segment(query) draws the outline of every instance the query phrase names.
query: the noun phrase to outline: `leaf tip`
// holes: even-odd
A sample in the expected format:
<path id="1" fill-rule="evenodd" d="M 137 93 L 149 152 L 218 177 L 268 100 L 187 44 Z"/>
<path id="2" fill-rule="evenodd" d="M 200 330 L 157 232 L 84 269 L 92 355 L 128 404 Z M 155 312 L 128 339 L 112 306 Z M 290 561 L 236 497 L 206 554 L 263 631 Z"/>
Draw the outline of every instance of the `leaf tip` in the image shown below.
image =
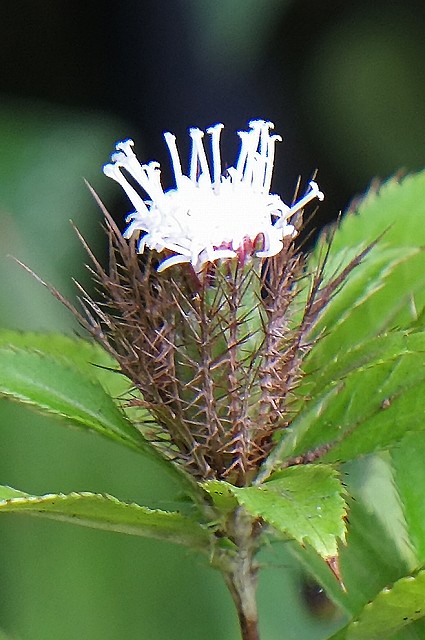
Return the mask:
<path id="1" fill-rule="evenodd" d="M 338 555 L 332 556 L 325 558 L 325 561 L 328 566 L 337 580 L 342 590 L 346 593 L 347 591 L 346 587 L 342 579 Z"/>

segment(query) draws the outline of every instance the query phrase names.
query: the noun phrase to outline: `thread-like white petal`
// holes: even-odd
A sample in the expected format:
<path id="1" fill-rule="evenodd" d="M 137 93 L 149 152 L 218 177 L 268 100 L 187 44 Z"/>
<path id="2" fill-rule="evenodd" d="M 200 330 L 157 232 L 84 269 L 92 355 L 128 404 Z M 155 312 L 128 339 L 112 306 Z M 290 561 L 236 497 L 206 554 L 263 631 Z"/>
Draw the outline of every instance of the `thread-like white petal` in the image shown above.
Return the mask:
<path id="1" fill-rule="evenodd" d="M 118 182 L 126 192 L 136 210 L 127 217 L 128 224 L 123 237 L 138 236 L 138 250 L 141 254 L 146 247 L 159 252 L 172 252 L 160 264 L 158 270 L 163 271 L 177 264 L 190 262 L 196 271 L 201 271 L 206 263 L 246 256 L 247 240 L 254 247 L 253 252 L 259 258 L 271 257 L 281 251 L 284 237 L 295 237 L 297 232 L 289 219 L 314 199 L 322 200 L 324 196 L 315 182 L 310 182 L 310 190 L 292 206 L 286 205 L 278 195 L 270 193 L 276 142 L 281 140 L 280 136 L 270 134 L 274 124 L 263 120 L 254 120 L 249 123 L 249 130 L 238 132 L 241 142 L 237 162 L 222 174 L 220 144 L 223 125 L 219 123 L 205 130 L 210 138 L 210 149 L 207 154 L 204 144 L 204 132 L 196 128 L 190 129 L 189 133 L 192 143 L 188 174 L 183 173 L 175 136 L 167 131 L 164 135 L 169 151 L 176 184 L 174 188 L 164 191 L 160 179 L 160 165 L 155 162 L 140 164 L 133 151 L 131 140 L 119 142 L 109 164 L 104 167 L 105 174 Z M 263 248 L 258 248 L 259 238 L 263 238 Z M 141 187 L 142 195 L 135 188 L 138 183 Z M 127 178 L 127 173 L 132 179 L 132 185 Z"/>

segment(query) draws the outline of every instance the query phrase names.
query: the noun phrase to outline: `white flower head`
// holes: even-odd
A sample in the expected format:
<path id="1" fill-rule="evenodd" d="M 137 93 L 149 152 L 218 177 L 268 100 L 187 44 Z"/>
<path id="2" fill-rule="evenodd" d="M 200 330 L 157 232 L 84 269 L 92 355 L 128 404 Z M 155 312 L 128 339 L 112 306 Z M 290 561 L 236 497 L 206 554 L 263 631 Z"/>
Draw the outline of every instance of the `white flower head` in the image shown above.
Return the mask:
<path id="1" fill-rule="evenodd" d="M 133 140 L 119 142 L 109 164 L 104 165 L 103 172 L 118 182 L 124 189 L 135 209 L 127 218 L 128 225 L 123 237 L 138 236 L 138 252 L 142 254 L 146 246 L 160 253 L 165 250 L 172 254 L 160 263 L 159 272 L 179 263 L 190 263 L 197 272 L 201 271 L 206 263 L 222 259 L 238 258 L 243 260 L 252 253 L 261 258 L 273 256 L 281 252 L 284 237 L 293 237 L 298 233 L 290 221 L 292 216 L 314 198 L 323 199 L 323 195 L 315 182 L 310 182 L 308 193 L 292 206 L 286 205 L 279 196 L 270 193 L 276 142 L 281 140 L 280 136 L 269 134 L 274 124 L 261 120 L 254 120 L 249 123 L 249 131 L 238 131 L 241 141 L 238 159 L 234 166 L 222 171 L 220 148 L 220 137 L 224 124 L 217 124 L 205 130 L 210 139 L 210 163 L 204 145 L 204 132 L 196 128 L 188 130 L 192 143 L 188 175 L 183 173 L 175 136 L 167 132 L 164 136 L 170 154 L 175 180 L 175 188 L 164 191 L 160 181 L 160 165 L 156 162 L 140 164 L 132 148 Z M 122 170 L 129 174 L 147 195 L 149 199 L 144 199 L 129 182 Z"/>

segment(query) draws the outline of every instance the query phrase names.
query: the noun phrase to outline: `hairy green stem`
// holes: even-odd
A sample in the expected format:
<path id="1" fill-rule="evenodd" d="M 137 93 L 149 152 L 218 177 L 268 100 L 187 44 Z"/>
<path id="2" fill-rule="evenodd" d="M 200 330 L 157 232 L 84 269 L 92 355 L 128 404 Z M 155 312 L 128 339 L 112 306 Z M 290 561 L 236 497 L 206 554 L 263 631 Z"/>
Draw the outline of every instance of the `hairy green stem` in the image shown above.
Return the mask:
<path id="1" fill-rule="evenodd" d="M 257 528 L 252 519 L 242 508 L 238 508 L 232 516 L 233 520 L 231 524 L 232 537 L 237 547 L 237 552 L 224 576 L 227 585 L 234 601 L 237 610 L 240 626 L 242 640 L 259 640 L 258 618 L 256 598 L 256 589 L 258 568 L 254 558 L 257 548 Z"/>

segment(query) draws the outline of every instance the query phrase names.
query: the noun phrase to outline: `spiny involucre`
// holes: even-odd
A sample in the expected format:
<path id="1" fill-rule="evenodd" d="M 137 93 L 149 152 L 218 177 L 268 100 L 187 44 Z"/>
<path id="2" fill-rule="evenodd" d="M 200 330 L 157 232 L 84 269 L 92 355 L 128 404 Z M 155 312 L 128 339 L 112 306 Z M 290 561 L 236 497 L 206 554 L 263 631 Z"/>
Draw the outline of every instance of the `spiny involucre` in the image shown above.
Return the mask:
<path id="1" fill-rule="evenodd" d="M 276 433 L 285 431 L 301 404 L 296 392 L 302 376 L 302 362 L 312 345 L 310 330 L 332 294 L 357 261 L 330 282 L 322 283 L 322 269 L 306 278 L 303 256 L 294 243 L 300 229 L 303 209 L 311 200 L 324 198 L 316 183 L 311 181 L 306 195 L 289 207 L 278 195 L 270 193 L 276 140 L 280 137 L 269 133 L 274 126 L 268 121 L 251 120 L 248 131 L 237 132 L 241 140 L 237 163 L 223 171 L 220 150 L 221 123 L 207 129 L 211 153 L 206 153 L 201 129 L 189 129 L 192 146 L 187 176 L 183 171 L 174 135 L 165 133 L 174 173 L 175 187 L 164 191 L 160 181 L 159 163 L 140 164 L 133 151 L 133 141 L 120 142 L 103 172 L 121 184 L 134 206 L 123 234 L 105 210 L 111 252 L 107 271 L 92 256 L 95 277 L 102 290 L 102 300 L 93 301 L 81 288 L 84 316 L 74 310 L 83 326 L 117 359 L 121 372 L 131 380 L 133 390 L 130 404 L 141 409 L 139 425 L 147 439 L 165 455 L 183 466 L 198 480 L 223 479 L 242 487 L 252 482 L 274 445 Z"/>

